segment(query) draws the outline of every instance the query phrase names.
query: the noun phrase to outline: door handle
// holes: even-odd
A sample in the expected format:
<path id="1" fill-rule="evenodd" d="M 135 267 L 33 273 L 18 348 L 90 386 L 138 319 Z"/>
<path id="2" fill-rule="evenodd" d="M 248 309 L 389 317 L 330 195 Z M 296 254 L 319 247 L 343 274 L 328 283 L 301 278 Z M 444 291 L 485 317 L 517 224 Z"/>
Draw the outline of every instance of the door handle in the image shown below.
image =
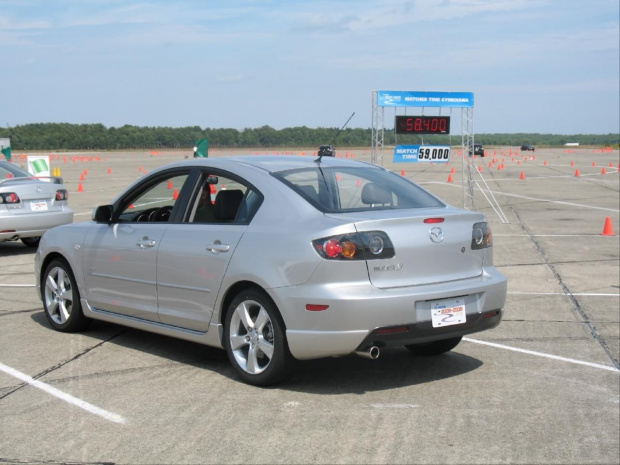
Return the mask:
<path id="1" fill-rule="evenodd" d="M 218 240 L 217 239 L 214 243 L 208 244 L 207 243 L 206 249 L 207 251 L 211 251 L 212 253 L 217 254 L 223 252 L 228 252 L 230 249 L 230 245 L 224 244 L 223 244 Z"/>
<path id="2" fill-rule="evenodd" d="M 154 247 L 156 242 L 157 241 L 149 239 L 146 235 L 143 238 L 137 241 L 136 245 L 137 245 L 142 248 L 147 248 Z"/>

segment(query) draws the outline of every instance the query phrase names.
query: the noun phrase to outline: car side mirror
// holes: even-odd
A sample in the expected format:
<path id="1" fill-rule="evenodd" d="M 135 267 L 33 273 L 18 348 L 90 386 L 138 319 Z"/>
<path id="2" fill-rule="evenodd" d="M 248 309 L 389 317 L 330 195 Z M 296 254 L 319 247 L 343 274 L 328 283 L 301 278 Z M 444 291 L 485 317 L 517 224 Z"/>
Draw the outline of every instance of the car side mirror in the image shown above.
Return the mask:
<path id="1" fill-rule="evenodd" d="M 92 216 L 92 220 L 98 223 L 109 223 L 111 222 L 113 210 L 111 205 L 106 205 L 102 206 L 99 206 L 94 209 Z"/>

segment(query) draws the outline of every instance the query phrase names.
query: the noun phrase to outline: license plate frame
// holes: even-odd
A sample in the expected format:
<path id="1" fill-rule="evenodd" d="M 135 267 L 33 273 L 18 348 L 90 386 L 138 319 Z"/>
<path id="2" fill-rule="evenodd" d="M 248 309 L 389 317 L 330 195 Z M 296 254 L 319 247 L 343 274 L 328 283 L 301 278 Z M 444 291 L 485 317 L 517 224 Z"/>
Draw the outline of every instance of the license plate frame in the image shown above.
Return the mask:
<path id="1" fill-rule="evenodd" d="M 48 211 L 48 206 L 46 201 L 45 200 L 41 200 L 39 201 L 30 201 L 30 207 L 31 211 L 35 212 Z"/>
<path id="2" fill-rule="evenodd" d="M 444 299 L 431 302 L 431 319 L 433 328 L 439 328 L 453 325 L 457 325 L 466 323 L 466 306 L 463 298 Z"/>

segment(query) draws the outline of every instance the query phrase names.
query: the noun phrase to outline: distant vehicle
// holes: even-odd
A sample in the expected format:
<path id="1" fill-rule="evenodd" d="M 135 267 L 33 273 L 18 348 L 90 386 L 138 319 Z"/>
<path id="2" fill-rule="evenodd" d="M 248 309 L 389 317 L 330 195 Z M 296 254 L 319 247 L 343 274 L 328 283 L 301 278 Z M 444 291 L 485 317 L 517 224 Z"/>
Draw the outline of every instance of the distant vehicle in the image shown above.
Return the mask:
<path id="1" fill-rule="evenodd" d="M 530 151 L 534 152 L 535 151 L 535 147 L 531 145 L 522 145 L 521 147 L 521 151 Z"/>
<path id="2" fill-rule="evenodd" d="M 454 209 L 404 177 L 374 165 L 332 157 L 250 157 L 198 158 L 157 168 L 125 190 L 113 203 L 95 208 L 92 221 L 57 227 L 44 235 L 35 258 L 37 286 L 51 327 L 62 332 L 83 330 L 91 319 L 102 320 L 225 349 L 240 379 L 258 386 L 285 380 L 295 359 L 303 360 L 352 354 L 375 360 L 383 348 L 403 346 L 416 355 L 431 356 L 449 352 L 465 335 L 497 327 L 501 320 L 506 297 L 506 279 L 493 265 L 492 233 L 483 213 Z M 172 181 L 180 193 L 173 197 L 167 187 Z M 214 204 L 210 199 L 211 186 L 218 185 Z"/>
<path id="3" fill-rule="evenodd" d="M 74 213 L 68 206 L 67 202 L 68 194 L 60 178 L 49 178 L 49 181 L 33 177 L 30 173 L 7 161 L 0 161 L 0 242 L 20 240 L 28 247 L 37 247 L 41 236 L 49 229 L 64 224 L 72 223 Z"/>
<path id="4" fill-rule="evenodd" d="M 485 154 L 483 145 L 481 144 L 474 144 L 474 149 L 473 154 L 476 155 L 480 155 L 480 156 L 484 157 Z"/>

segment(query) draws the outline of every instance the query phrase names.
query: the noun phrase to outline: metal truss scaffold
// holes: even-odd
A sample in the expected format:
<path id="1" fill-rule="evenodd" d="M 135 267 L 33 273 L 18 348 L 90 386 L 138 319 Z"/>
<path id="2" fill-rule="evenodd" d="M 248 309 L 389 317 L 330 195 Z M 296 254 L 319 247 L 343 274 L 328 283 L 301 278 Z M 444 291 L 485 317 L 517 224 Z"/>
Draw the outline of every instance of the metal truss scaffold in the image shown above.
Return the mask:
<path id="1" fill-rule="evenodd" d="M 473 121 L 474 111 L 473 107 L 469 108 L 462 108 L 461 116 L 462 138 L 462 151 L 463 155 L 462 172 L 462 192 L 463 209 L 474 211 L 476 210 L 474 191 L 473 172 L 474 168 L 473 164 L 474 146 L 474 126 Z"/>
<path id="2" fill-rule="evenodd" d="M 378 166 L 383 166 L 384 135 L 384 112 L 385 108 L 378 105 L 378 100 L 377 91 L 373 91 L 372 96 L 372 130 L 371 153 L 371 163 Z"/>

